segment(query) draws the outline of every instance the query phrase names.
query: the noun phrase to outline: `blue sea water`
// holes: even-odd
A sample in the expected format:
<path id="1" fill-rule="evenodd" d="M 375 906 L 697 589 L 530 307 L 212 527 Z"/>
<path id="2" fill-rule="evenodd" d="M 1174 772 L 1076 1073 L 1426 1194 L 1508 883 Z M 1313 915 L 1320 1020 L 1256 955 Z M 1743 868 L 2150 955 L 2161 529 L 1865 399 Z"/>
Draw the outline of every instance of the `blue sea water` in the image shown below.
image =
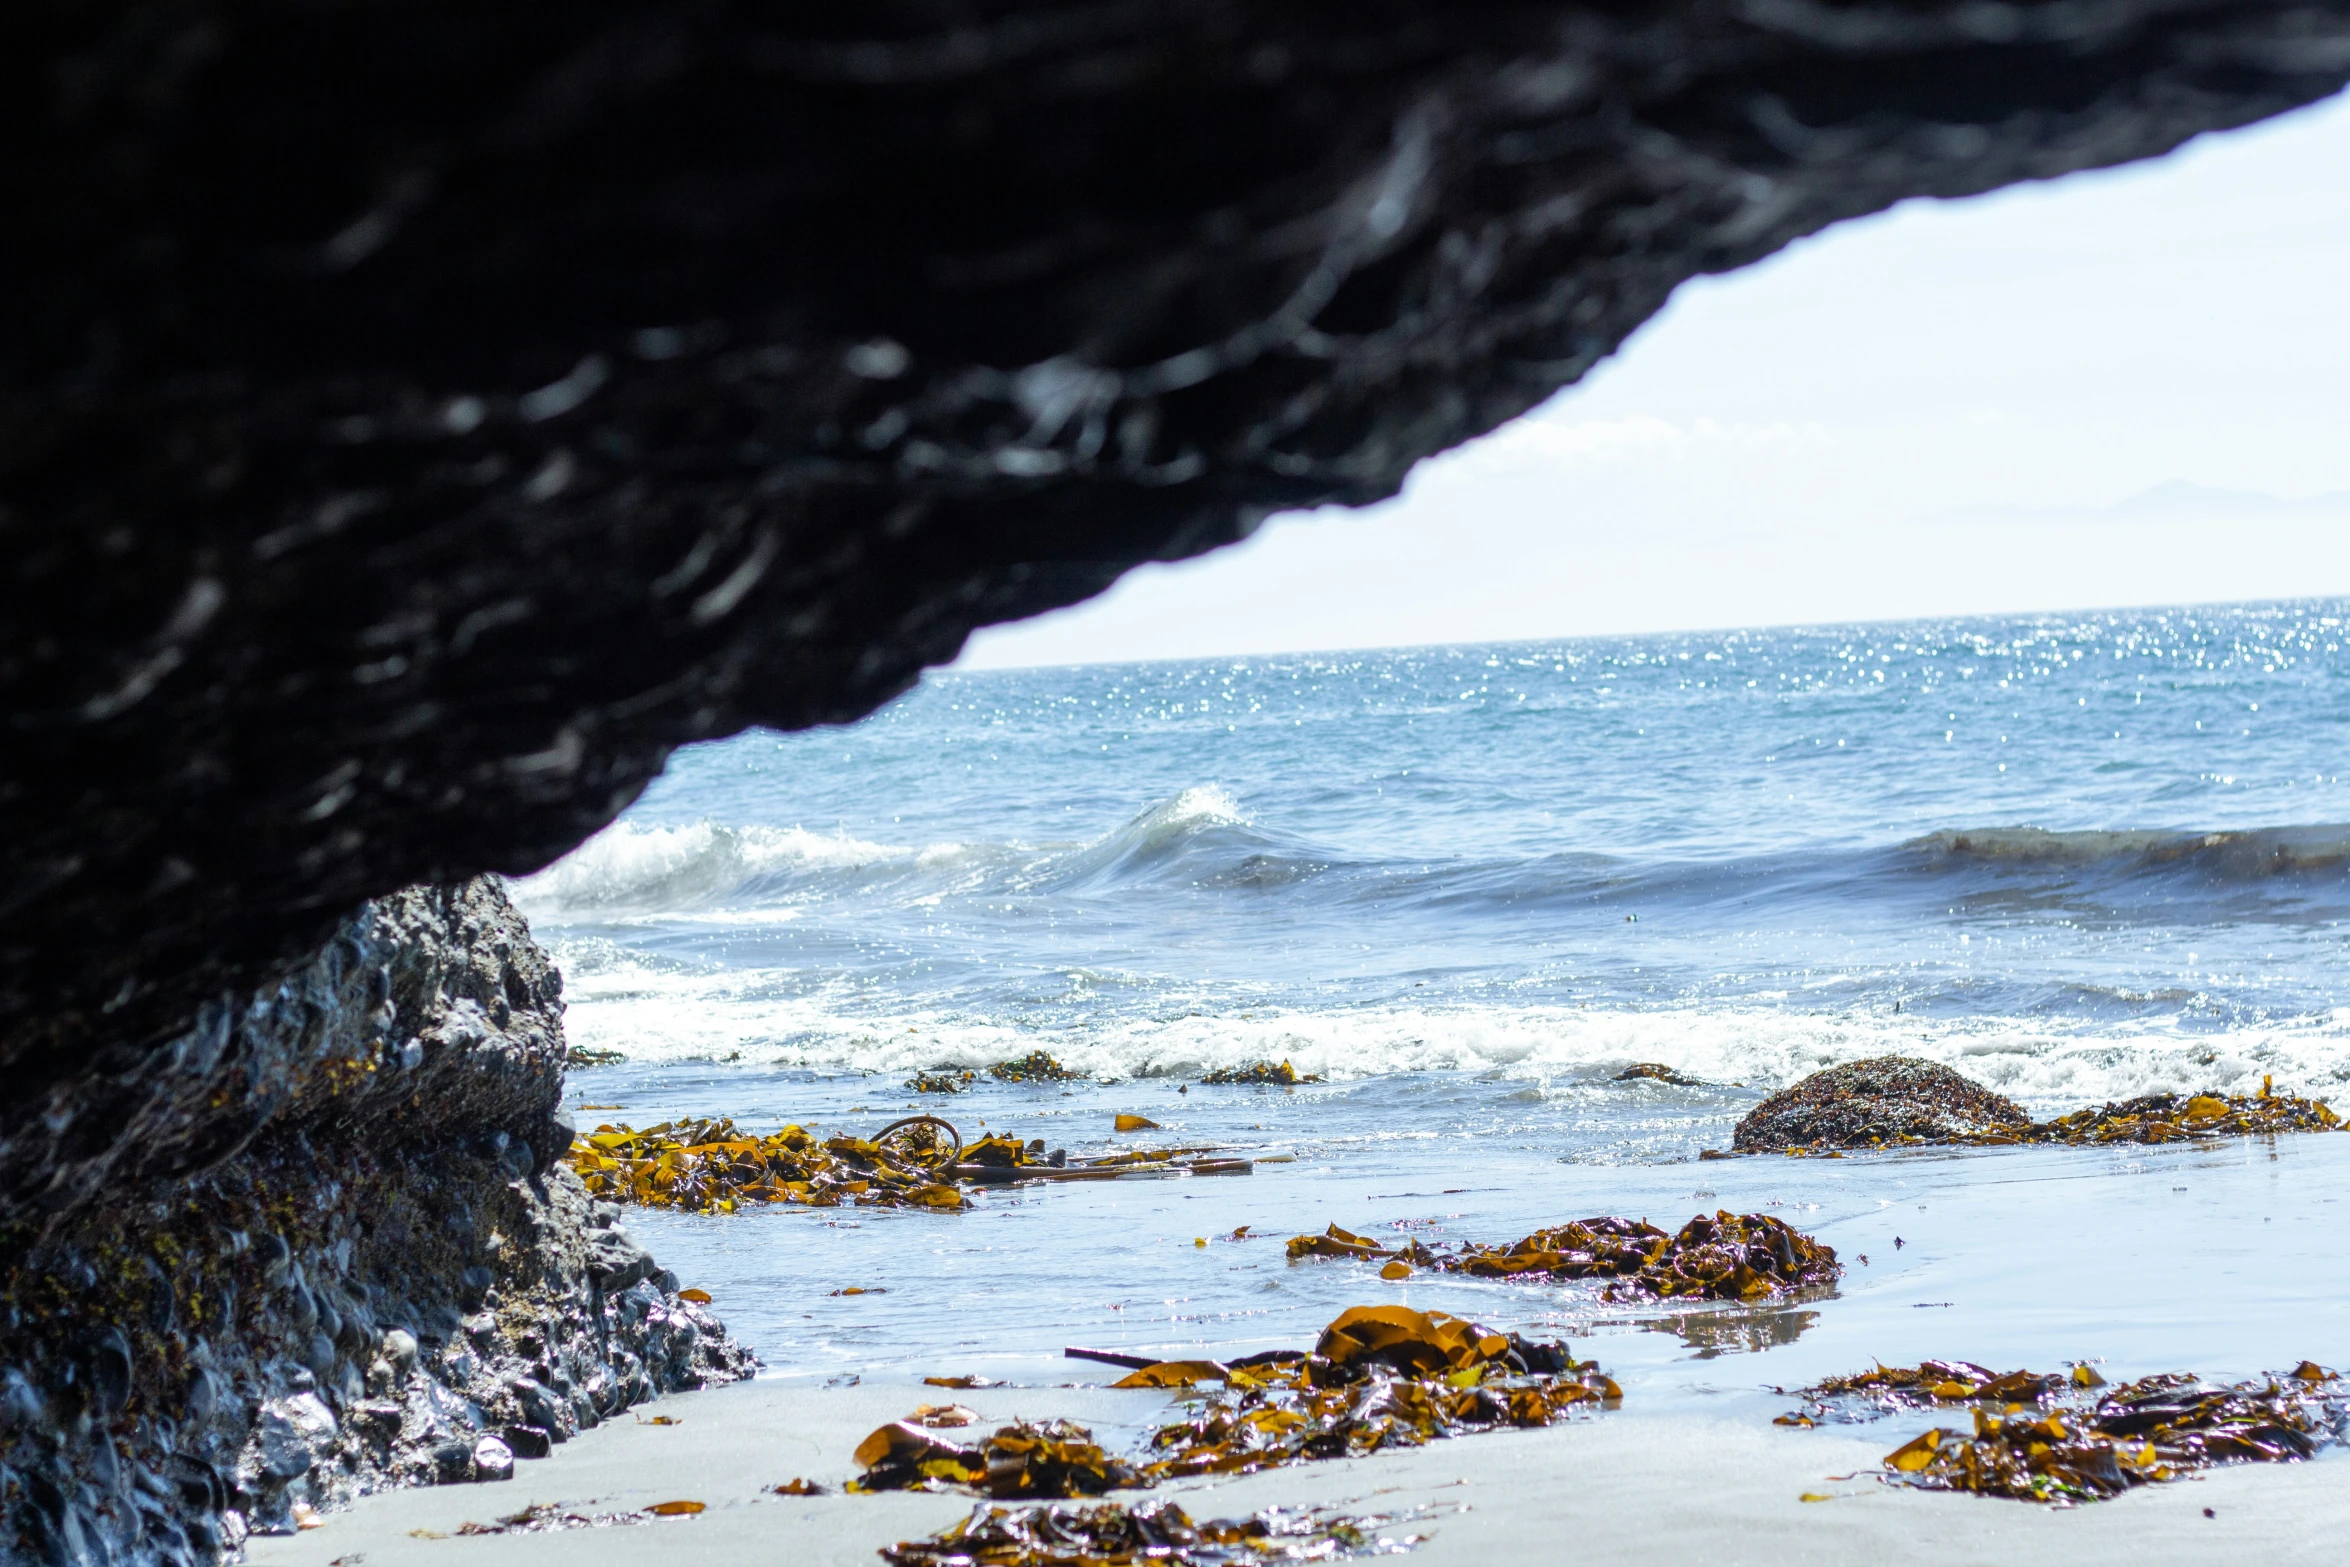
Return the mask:
<path id="1" fill-rule="evenodd" d="M 2329 602 L 939 675 L 857 726 L 799 734 L 754 733 L 684 752 L 623 821 L 521 890 L 569 976 L 574 1041 L 646 1060 L 711 1059 L 883 1071 L 991 1061 L 1039 1047 L 1098 1075 L 1176 1074 L 1268 1056 L 1326 1075 L 1501 1066 L 1532 1082 L 1654 1059 L 1704 1077 L 1772 1085 L 1833 1060 L 1892 1049 L 1943 1057 L 2046 1110 L 2153 1088 L 2284 1080 L 2316 1088 L 2350 1074 L 2350 1014 L 2339 1006 L 2350 909 L 2349 604 Z"/>
<path id="2" fill-rule="evenodd" d="M 624 819 L 517 892 L 566 974 L 572 1042 L 626 1058 L 571 1075 L 585 1122 L 709 1114 L 864 1131 L 917 1107 L 1086 1152 L 1113 1145 L 1112 1113 L 1143 1111 L 1177 1136 L 1285 1158 L 1250 1177 L 985 1194 L 967 1215 L 796 1209 L 632 1220 L 784 1374 L 916 1375 L 953 1356 L 1036 1373 L 1067 1342 L 1198 1350 L 1302 1342 L 1337 1308 L 1382 1290 L 1503 1323 L 1625 1336 L 1608 1354 L 1661 1391 L 1703 1392 L 1721 1354 L 1944 1353 L 2046 1359 L 2112 1351 L 2146 1367 L 2252 1368 L 2350 1352 L 2344 1271 L 2329 1205 L 2337 1156 L 2220 1151 L 1907 1155 L 1824 1166 L 1695 1163 L 1761 1095 L 1827 1063 L 1893 1051 L 1947 1060 L 2045 1115 L 2146 1091 L 2276 1087 L 2325 1097 L 2350 1078 L 2349 602 L 2312 602 L 942 674 L 856 726 L 749 735 L 683 752 Z M 1601 1211 L 1678 1222 L 1719 1202 L 1779 1211 L 1871 1263 L 1830 1302 L 1664 1336 L 1570 1288 L 1384 1284 L 1353 1264 L 1296 1265 L 1229 1233 L 1408 1224 L 1487 1241 Z M 1071 1087 L 995 1085 L 919 1102 L 901 1086 L 915 1068 L 982 1065 L 1039 1048 L 1093 1078 Z M 2125 1332 L 2108 1295 L 2117 1249 L 2192 1232 L 2206 1260 L 2168 1253 Z M 1328 1080 L 1290 1092 L 1190 1086 L 1204 1069 L 1268 1058 Z M 1666 1062 L 1707 1087 L 1613 1081 L 1636 1061 Z"/>

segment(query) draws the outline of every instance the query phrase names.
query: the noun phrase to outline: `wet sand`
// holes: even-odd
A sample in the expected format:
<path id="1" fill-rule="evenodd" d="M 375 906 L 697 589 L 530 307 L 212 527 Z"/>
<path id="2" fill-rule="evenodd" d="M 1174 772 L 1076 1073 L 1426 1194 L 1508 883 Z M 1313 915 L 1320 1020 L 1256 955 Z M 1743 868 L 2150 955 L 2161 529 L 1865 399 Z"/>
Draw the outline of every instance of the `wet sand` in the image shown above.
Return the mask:
<path id="1" fill-rule="evenodd" d="M 1965 1423 L 1949 1411 L 1801 1431 L 1769 1423 L 1796 1402 L 1772 1388 L 1934 1355 L 2046 1370 L 2089 1356 L 2114 1380 L 2175 1369 L 2233 1381 L 2308 1358 L 2350 1363 L 2350 1249 L 2342 1245 L 2350 1137 L 2332 1134 L 2158 1148 L 1931 1151 L 1869 1158 L 1585 1165 L 1529 1156 L 1478 1192 L 1446 1192 L 1443 1141 L 1320 1147 L 1316 1159 L 1237 1181 L 1161 1181 L 988 1198 L 971 1215 L 775 1212 L 720 1218 L 642 1215 L 657 1247 L 719 1293 L 719 1309 L 771 1357 L 761 1381 L 648 1405 L 683 1424 L 656 1427 L 626 1415 L 517 1470 L 513 1482 L 379 1495 L 302 1536 L 253 1542 L 255 1564 L 638 1563 L 651 1557 L 875 1564 L 879 1547 L 945 1527 L 973 1505 L 964 1495 L 781 1498 L 766 1489 L 800 1476 L 837 1491 L 862 1436 L 926 1401 L 961 1400 L 992 1424 L 1062 1415 L 1092 1426 L 1105 1446 L 1130 1453 L 1171 1404 L 1170 1394 L 1094 1387 L 1117 1373 L 1057 1356 L 1066 1342 L 1179 1354 L 1302 1344 L 1343 1305 L 1390 1300 L 1566 1338 L 1623 1382 L 1623 1409 L 1541 1431 L 1467 1436 L 1415 1450 L 1161 1488 L 1197 1516 L 1303 1504 L 1436 1511 L 1387 1531 L 1430 1535 L 1411 1562 L 1684 1561 L 1707 1563 L 2332 1561 L 2350 1534 L 2350 1456 L 2335 1448 L 2309 1464 L 2239 1466 L 2072 1510 L 1895 1489 L 1861 1473 L 1925 1425 Z M 1505 1239 L 1546 1220 L 1616 1210 L 1673 1221 L 1715 1206 L 1777 1213 L 1838 1246 L 1849 1272 L 1832 1294 L 1779 1308 L 1634 1309 L 1601 1303 L 1591 1288 L 1423 1277 L 1388 1285 L 1365 1263 L 1282 1261 L 1280 1236 L 1335 1220 L 1361 1226 L 1441 1212 L 1443 1233 Z M 592 1531 L 430 1539 L 540 1502 L 611 1513 L 682 1497 L 709 1504 L 701 1517 Z M 948 1394 L 920 1377 L 972 1371 L 1019 1385 Z M 1191 1245 L 1242 1222 L 1269 1230 L 1264 1241 Z M 826 1292 L 853 1279 L 889 1292 L 843 1298 Z"/>
<path id="2" fill-rule="evenodd" d="M 1999 1563 L 2334 1562 L 2350 1525 L 2350 1463 L 2246 1466 L 2072 1510 L 1893 1489 L 1869 1477 L 1829 1480 L 1872 1464 L 1888 1447 L 1876 1430 L 1794 1432 L 1696 1416 L 1645 1416 L 1629 1410 L 1546 1430 L 1462 1438 L 1410 1451 L 1160 1489 L 1196 1516 L 1234 1514 L 1272 1505 L 1343 1504 L 1352 1512 L 1429 1511 L 1381 1532 L 1429 1536 L 1405 1561 L 1426 1566 L 1586 1560 L 1728 1564 Z M 254 1567 L 395 1567 L 714 1560 L 875 1567 L 880 1546 L 945 1527 L 973 1505 L 962 1495 L 775 1497 L 765 1489 L 799 1475 L 835 1487 L 854 1472 L 847 1453 L 874 1424 L 906 1414 L 918 1399 L 905 1388 L 820 1389 L 769 1381 L 666 1400 L 658 1408 L 684 1422 L 665 1428 L 622 1421 L 585 1434 L 504 1484 L 415 1490 L 377 1496 L 299 1536 L 254 1541 Z M 418 1538 L 548 1501 L 588 1511 L 618 1511 L 684 1497 L 709 1504 L 702 1516 L 612 1528 L 484 1537 Z M 989 1420 L 1057 1414 L 1105 1424 L 1149 1418 L 1165 1394 L 999 1388 L 956 1395 Z"/>

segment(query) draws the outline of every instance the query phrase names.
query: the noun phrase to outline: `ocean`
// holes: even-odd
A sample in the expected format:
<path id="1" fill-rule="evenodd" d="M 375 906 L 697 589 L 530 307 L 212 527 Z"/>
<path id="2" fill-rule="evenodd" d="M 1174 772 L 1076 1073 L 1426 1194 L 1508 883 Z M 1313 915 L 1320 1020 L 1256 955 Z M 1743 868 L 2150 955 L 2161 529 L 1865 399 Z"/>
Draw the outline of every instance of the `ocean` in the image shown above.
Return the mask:
<path id="1" fill-rule="evenodd" d="M 796 734 L 756 732 L 685 751 L 623 819 L 516 892 L 565 974 L 572 1043 L 623 1058 L 571 1074 L 585 1123 L 724 1112 L 761 1131 L 790 1120 L 864 1132 L 915 1108 L 1096 1152 L 1116 1111 L 1145 1112 L 1182 1137 L 1295 1158 L 1245 1177 L 987 1194 L 968 1215 L 789 1210 L 631 1219 L 783 1376 L 883 1377 L 973 1366 L 1042 1377 L 1068 1342 L 1220 1351 L 1292 1342 L 1380 1285 L 1348 1263 L 1294 1264 L 1227 1231 L 1413 1224 L 1495 1241 L 1568 1218 L 1618 1211 L 1674 1224 L 1716 1204 L 1766 1207 L 1873 1261 L 1834 1299 L 1776 1318 L 1734 1312 L 1692 1338 L 1684 1321 L 1602 1309 L 1575 1288 L 1413 1282 L 1418 1304 L 1600 1337 L 1661 1398 L 1718 1393 L 1726 1353 L 1895 1354 L 1938 1311 L 1920 1353 L 2081 1357 L 2096 1335 L 2153 1368 L 2287 1365 L 2326 1346 L 2265 1341 L 2306 1323 L 2311 1279 L 2343 1298 L 2328 1175 L 2279 1193 L 2247 1236 L 2243 1205 L 2332 1149 L 1939 1152 L 1848 1161 L 1695 1163 L 1760 1096 L 1828 1063 L 1893 1052 L 1944 1060 L 2047 1115 L 2149 1091 L 2276 1087 L 2324 1098 L 2350 1078 L 2344 962 L 2350 930 L 2350 602 L 2316 601 L 985 672 L 940 672 L 860 724 Z M 902 1085 L 919 1068 L 980 1066 L 1041 1048 L 1092 1081 L 917 1097 Z M 2141 1259 L 2160 1312 L 2111 1328 L 2110 1288 L 2128 1242 L 2204 1225 L 2206 1264 Z M 2019 1255 L 2012 1197 L 2025 1190 L 2102 1238 Z M 1203 1071 L 1266 1059 L 1325 1080 L 1289 1091 L 1194 1086 Z M 1951 1223 L 1891 1246 L 1909 1197 L 1931 1191 Z M 1706 1086 L 1614 1082 L 1634 1062 L 1663 1062 Z M 2242 1251 L 2244 1285 L 2220 1293 L 2209 1257 Z M 2338 1310 L 2319 1314 L 2336 1360 L 2350 1347 Z M 2065 1327 L 2046 1345 L 2018 1328 L 2053 1311 Z"/>

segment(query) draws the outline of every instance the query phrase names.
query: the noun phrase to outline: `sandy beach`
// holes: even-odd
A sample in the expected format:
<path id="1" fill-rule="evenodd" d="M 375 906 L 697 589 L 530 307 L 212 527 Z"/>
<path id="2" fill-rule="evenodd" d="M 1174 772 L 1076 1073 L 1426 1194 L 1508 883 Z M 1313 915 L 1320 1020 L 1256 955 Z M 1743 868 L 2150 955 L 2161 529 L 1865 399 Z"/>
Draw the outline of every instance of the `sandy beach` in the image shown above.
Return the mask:
<path id="1" fill-rule="evenodd" d="M 1303 1504 L 1401 1516 L 1382 1533 L 1426 1536 L 1411 1561 L 1686 1560 L 1714 1563 L 2331 1561 L 2350 1522 L 2350 1465 L 2334 1450 L 2310 1463 L 2238 1466 L 2070 1509 L 1895 1488 L 1870 1474 L 1890 1449 L 1927 1424 L 1964 1424 L 1963 1411 L 1795 1431 L 1769 1422 L 1795 1401 L 1771 1392 L 1829 1372 L 1937 1354 L 2044 1367 L 2092 1354 L 2118 1376 L 2181 1368 L 2234 1379 L 2305 1354 L 2338 1360 L 2343 1337 L 2336 1197 L 2350 1139 L 2316 1136 L 2113 1153 L 2034 1149 L 1822 1161 L 1769 1158 L 1646 1170 L 1649 1183 L 1703 1174 L 1732 1203 L 1807 1197 L 1854 1263 L 1841 1289 L 1771 1332 L 1773 1314 L 1713 1311 L 1678 1332 L 1603 1320 L 1573 1340 L 1623 1378 L 1624 1407 L 1538 1431 L 1465 1436 L 1415 1449 L 1159 1489 L 1197 1517 Z M 412 1490 L 369 1497 L 310 1532 L 252 1542 L 256 1566 L 639 1561 L 647 1554 L 870 1565 L 878 1548 L 945 1527 L 974 1505 L 963 1494 L 842 1496 L 860 1438 L 927 1401 L 955 1398 L 978 1412 L 982 1431 L 1016 1418 L 1070 1417 L 1123 1451 L 1165 1416 L 1172 1394 L 1091 1387 L 1116 1373 L 1037 1355 L 985 1367 L 1020 1384 L 948 1394 L 920 1383 L 924 1371 L 968 1370 L 964 1350 L 903 1350 L 855 1386 L 819 1386 L 805 1365 L 779 1364 L 755 1382 L 662 1400 L 581 1435 L 505 1483 Z M 456 1531 L 548 1502 L 580 1513 L 619 1513 L 681 1498 L 707 1504 L 701 1516 L 608 1528 L 467 1538 Z M 1387 1294 L 1457 1311 L 1570 1309 L 1574 1290 L 1414 1284 Z M 1349 1262 L 1273 1263 L 1294 1290 L 1379 1299 L 1378 1280 Z M 1316 1177 L 1268 1175 L 1256 1183 L 1204 1183 L 1235 1205 L 1321 1189 Z M 775 1224 L 765 1232 L 816 1249 L 842 1232 Z M 921 1305 L 920 1284 L 871 1303 L 901 1314 Z M 832 1494 L 788 1499 L 771 1488 L 801 1477 Z M 1037 1239 L 1027 1267 L 1071 1266 Z M 1147 1184 L 1154 1201 L 1181 1203 L 1181 1182 Z M 1636 1187 L 1621 1170 L 1581 1179 Z M 1050 1200 L 1019 1211 L 1047 1221 Z"/>
<path id="2" fill-rule="evenodd" d="M 1865 1433 L 1790 1432 L 1698 1417 L 1646 1417 L 1629 1410 L 1552 1429 L 1454 1440 L 1420 1449 L 1163 1489 L 1197 1518 L 1308 1504 L 1407 1516 L 1381 1533 L 1428 1536 L 1408 1559 L 1425 1567 L 1510 1561 L 1635 1560 L 1746 1564 L 2104 1562 L 2335 1561 L 2350 1520 L 2350 1465 L 2328 1463 L 2222 1470 L 2202 1480 L 2145 1489 L 2112 1502 L 2067 1510 L 1895 1489 L 1872 1478 L 1830 1479 L 1872 1466 L 1886 1445 Z M 814 1389 L 767 1381 L 664 1401 L 658 1409 L 683 1423 L 665 1427 L 622 1420 L 585 1434 L 506 1484 L 414 1490 L 376 1496 L 296 1537 L 255 1540 L 249 1556 L 257 1567 L 456 1567 L 460 1564 L 637 1563 L 650 1559 L 756 1561 L 871 1567 L 881 1546 L 946 1527 L 973 1505 L 962 1495 L 776 1497 L 768 1488 L 798 1476 L 835 1488 L 855 1472 L 846 1455 L 873 1425 L 908 1413 L 917 1398 L 904 1388 Z M 957 1395 L 991 1421 L 1021 1415 L 1128 1420 L 1166 1395 L 1079 1389 L 992 1389 Z M 701 1516 L 601 1529 L 458 1538 L 458 1528 L 548 1501 L 585 1512 L 615 1512 L 678 1498 L 706 1502 Z"/>

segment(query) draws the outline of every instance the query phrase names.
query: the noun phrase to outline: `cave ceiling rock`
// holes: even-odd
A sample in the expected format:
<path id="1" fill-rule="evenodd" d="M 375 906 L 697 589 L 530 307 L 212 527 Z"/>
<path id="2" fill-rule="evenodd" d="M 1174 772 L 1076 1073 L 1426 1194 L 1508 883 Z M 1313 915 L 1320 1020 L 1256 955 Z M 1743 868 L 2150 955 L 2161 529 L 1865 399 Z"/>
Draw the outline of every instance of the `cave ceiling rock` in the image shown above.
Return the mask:
<path id="1" fill-rule="evenodd" d="M 884 0 L 861 5 L 373 0 L 21 0 L 0 16 L 0 189 L 10 287 L 0 291 L 0 702 L 11 725 L 0 762 L 0 1060 L 19 1116 L 90 1079 L 126 1080 L 205 1008 L 294 964 L 364 899 L 410 883 L 537 868 L 613 818 L 684 742 L 857 718 L 954 653 L 971 628 L 1084 599 L 1130 568 L 1235 541 L 1274 510 L 1390 496 L 1416 460 L 1500 425 L 1585 374 L 1692 276 L 1741 266 L 1826 225 L 1917 195 L 1955 196 L 2135 158 L 2319 99 L 2350 77 L 2350 0 L 1665 0 L 1585 4 L 1132 0 L 1052 5 Z"/>

